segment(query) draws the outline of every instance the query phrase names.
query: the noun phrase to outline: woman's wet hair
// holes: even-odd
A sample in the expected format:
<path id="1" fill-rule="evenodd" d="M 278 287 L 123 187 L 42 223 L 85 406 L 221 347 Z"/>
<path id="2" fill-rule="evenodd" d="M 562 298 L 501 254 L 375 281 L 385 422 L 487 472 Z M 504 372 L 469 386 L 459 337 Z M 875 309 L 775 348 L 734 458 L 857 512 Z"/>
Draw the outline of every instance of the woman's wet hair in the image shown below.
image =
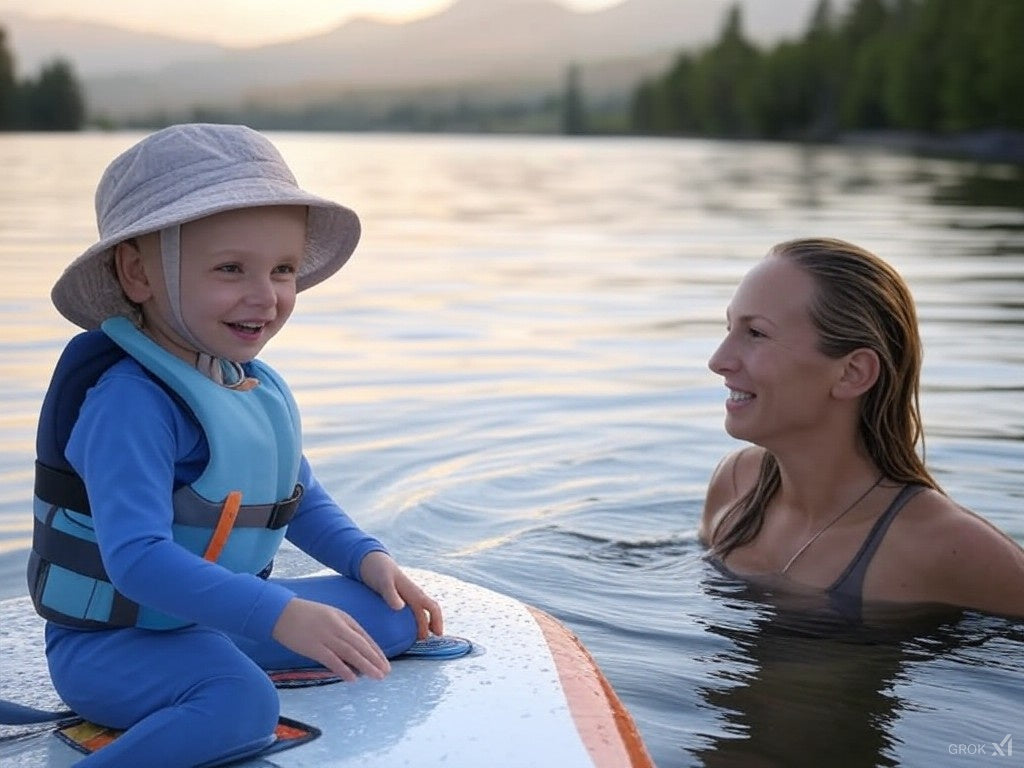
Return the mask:
<path id="1" fill-rule="evenodd" d="M 861 445 L 888 481 L 901 484 L 914 483 L 941 490 L 925 467 L 923 430 L 919 402 L 919 386 L 923 355 L 914 300 L 904 280 L 892 266 L 863 248 L 838 239 L 809 238 L 786 241 L 772 247 L 767 256 L 788 259 L 812 277 L 815 288 L 808 310 L 818 334 L 819 351 L 836 359 L 863 347 L 874 351 L 879 361 L 879 378 L 861 398 L 858 434 Z M 755 538 L 762 525 L 765 509 L 779 486 L 779 470 L 774 455 L 765 452 L 756 484 L 733 504 L 712 535 L 712 552 L 721 557 Z"/>

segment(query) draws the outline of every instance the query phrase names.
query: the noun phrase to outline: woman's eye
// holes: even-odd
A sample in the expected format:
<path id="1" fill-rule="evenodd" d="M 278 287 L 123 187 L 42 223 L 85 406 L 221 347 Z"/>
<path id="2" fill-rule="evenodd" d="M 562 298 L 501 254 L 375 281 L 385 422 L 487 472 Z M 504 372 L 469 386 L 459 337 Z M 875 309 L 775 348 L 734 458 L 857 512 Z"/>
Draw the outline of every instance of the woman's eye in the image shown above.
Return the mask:
<path id="1" fill-rule="evenodd" d="M 757 329 L 752 327 L 747 330 L 748 335 L 753 338 L 763 338 L 767 336 Z"/>

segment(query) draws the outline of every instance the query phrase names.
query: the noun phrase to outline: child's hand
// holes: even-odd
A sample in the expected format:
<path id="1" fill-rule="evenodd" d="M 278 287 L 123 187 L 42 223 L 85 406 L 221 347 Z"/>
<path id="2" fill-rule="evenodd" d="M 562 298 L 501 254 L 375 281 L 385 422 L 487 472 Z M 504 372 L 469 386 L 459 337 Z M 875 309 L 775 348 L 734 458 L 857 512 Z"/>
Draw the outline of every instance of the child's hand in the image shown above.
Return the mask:
<path id="1" fill-rule="evenodd" d="M 443 620 L 440 605 L 428 596 L 402 571 L 391 557 L 384 552 L 374 551 L 364 557 L 360 565 L 360 579 L 379 594 L 393 610 L 400 610 L 408 603 L 416 619 L 419 639 L 425 639 L 431 632 L 436 635 L 443 635 Z"/>
<path id="2" fill-rule="evenodd" d="M 356 680 L 355 671 L 376 679 L 383 679 L 390 670 L 390 664 L 380 648 L 359 623 L 346 613 L 331 606 L 295 597 L 288 602 L 273 628 L 272 635 L 275 640 L 295 652 L 319 662 L 346 681 Z"/>

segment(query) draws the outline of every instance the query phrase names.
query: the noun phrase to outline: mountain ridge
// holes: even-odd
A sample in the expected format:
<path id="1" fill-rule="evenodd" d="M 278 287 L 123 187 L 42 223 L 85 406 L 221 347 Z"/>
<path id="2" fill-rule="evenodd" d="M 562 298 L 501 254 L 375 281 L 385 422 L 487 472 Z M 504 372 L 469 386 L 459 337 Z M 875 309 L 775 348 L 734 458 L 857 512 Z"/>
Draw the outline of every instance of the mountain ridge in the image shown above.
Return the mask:
<path id="1" fill-rule="evenodd" d="M 733 0 L 628 0 L 600 10 L 582 12 L 570 9 L 553 0 L 460 0 L 434 14 L 399 24 L 358 16 L 322 33 L 288 41 L 240 49 L 90 25 L 84 42 L 74 43 L 74 23 L 18 19 L 12 24 L 0 13 L 0 25 L 9 26 L 8 44 L 20 65 L 27 49 L 39 60 L 48 53 L 70 60 L 82 78 L 91 112 L 121 119 L 157 111 L 181 112 L 196 106 L 225 108 L 266 100 L 270 93 L 315 91 L 325 98 L 353 90 L 435 88 L 450 84 L 472 85 L 528 83 L 551 92 L 560 88 L 569 64 L 587 66 L 619 60 L 633 62 L 632 84 L 614 84 L 626 88 L 664 64 L 667 54 L 713 42 Z M 768 42 L 801 33 L 816 0 L 740 0 L 749 36 L 756 41 Z M 63 44 L 63 52 L 46 49 L 46 40 Z M 605 88 L 604 82 L 590 82 L 587 87 Z M 622 67 L 622 80 L 631 79 Z"/>

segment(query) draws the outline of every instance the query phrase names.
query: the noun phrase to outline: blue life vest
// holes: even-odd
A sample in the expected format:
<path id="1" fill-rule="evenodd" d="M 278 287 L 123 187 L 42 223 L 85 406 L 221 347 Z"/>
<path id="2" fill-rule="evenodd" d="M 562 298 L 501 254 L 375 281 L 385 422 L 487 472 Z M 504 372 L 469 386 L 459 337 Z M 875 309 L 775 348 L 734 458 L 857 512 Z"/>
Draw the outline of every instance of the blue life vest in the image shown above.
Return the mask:
<path id="1" fill-rule="evenodd" d="M 42 408 L 38 426 L 33 545 L 28 568 L 29 590 L 37 611 L 45 618 L 69 626 L 88 629 L 134 626 L 151 629 L 172 629 L 188 623 L 133 602 L 115 590 L 100 559 L 85 486 L 63 454 L 87 391 L 111 365 L 129 354 L 197 419 L 209 445 L 209 462 L 196 481 L 173 491 L 173 538 L 178 544 L 201 556 L 207 549 L 229 492 L 241 491 L 242 505 L 217 562 L 235 572 L 259 573 L 269 567 L 302 495 L 297 481 L 302 452 L 299 413 L 287 386 L 272 369 L 256 360 L 244 366 L 248 375 L 259 379 L 259 385 L 245 392 L 220 386 L 149 339 L 126 318 L 110 318 L 97 330 L 79 334 L 69 343 L 58 362 Z"/>

